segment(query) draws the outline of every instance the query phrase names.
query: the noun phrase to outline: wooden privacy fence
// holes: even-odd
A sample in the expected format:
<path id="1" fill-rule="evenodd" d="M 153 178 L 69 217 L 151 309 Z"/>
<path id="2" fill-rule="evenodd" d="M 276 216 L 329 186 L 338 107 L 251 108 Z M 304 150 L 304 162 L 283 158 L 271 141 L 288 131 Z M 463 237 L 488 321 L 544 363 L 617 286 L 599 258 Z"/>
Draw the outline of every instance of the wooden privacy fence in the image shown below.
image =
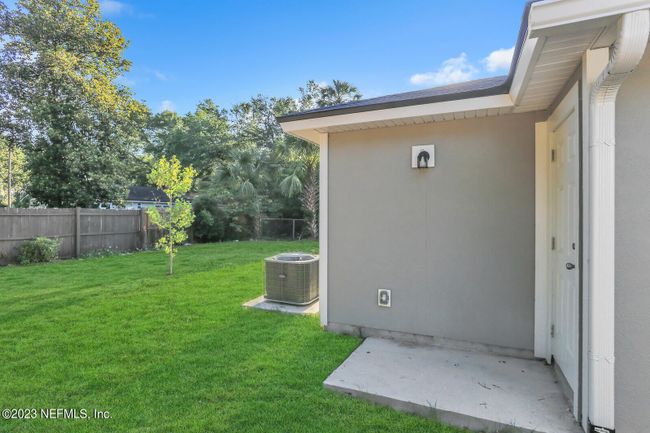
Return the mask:
<path id="1" fill-rule="evenodd" d="M 160 236 L 160 231 L 149 225 L 148 216 L 144 210 L 117 210 L 74 208 L 64 209 L 0 209 L 0 265 L 4 265 L 15 261 L 18 246 L 27 240 L 40 236 L 61 239 L 60 258 L 79 257 L 93 252 L 108 250 L 127 251 L 150 248 Z"/>

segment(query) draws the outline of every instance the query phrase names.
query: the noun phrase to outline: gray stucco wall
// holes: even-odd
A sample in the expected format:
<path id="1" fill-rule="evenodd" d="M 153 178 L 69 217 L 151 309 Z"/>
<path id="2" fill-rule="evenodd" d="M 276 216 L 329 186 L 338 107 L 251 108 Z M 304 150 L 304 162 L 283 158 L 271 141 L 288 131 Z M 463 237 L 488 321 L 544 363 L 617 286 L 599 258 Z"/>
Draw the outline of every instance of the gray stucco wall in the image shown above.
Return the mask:
<path id="1" fill-rule="evenodd" d="M 391 330 L 529 350 L 533 348 L 534 318 L 534 113 L 477 119 L 450 121 L 414 126 L 386 128 L 331 134 L 329 138 L 329 322 Z M 411 145 L 436 144 L 436 168 L 422 170 L 410 169 Z M 392 308 L 377 307 L 377 288 L 392 288 Z"/>
<path id="2" fill-rule="evenodd" d="M 615 378 L 616 412 L 616 430 L 620 433 L 645 433 L 650 431 L 650 48 L 648 48 L 640 66 L 622 86 L 617 101 L 616 126 L 616 264 L 616 374 Z"/>

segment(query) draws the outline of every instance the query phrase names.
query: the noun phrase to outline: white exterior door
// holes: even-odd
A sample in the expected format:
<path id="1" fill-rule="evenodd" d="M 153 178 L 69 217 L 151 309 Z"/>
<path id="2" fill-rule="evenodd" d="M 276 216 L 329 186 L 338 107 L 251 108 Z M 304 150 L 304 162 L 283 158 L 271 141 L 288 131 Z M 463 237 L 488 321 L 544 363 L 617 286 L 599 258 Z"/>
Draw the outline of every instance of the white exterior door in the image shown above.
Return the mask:
<path id="1" fill-rule="evenodd" d="M 580 240 L 579 211 L 579 133 L 578 88 L 576 84 L 549 118 L 550 143 L 552 155 L 551 160 L 550 198 L 551 246 L 550 260 L 551 312 L 551 350 L 555 361 L 561 370 L 573 391 L 574 408 L 577 403 L 579 364 L 579 263 Z"/>

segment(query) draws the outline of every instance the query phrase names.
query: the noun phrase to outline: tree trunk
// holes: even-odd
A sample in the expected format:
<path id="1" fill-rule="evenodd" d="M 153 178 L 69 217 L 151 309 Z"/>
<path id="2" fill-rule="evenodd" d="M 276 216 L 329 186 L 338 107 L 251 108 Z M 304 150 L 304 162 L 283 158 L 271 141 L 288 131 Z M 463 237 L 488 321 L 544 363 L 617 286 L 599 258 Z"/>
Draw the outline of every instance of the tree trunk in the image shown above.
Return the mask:
<path id="1" fill-rule="evenodd" d="M 169 240 L 169 248 L 170 254 L 169 252 L 168 269 L 168 275 L 172 276 L 173 272 L 174 247 L 172 234 L 173 232 L 173 227 L 171 213 L 171 208 L 170 210 L 170 214 L 166 216 L 169 218 L 168 238 Z M 172 204 L 173 207 L 173 201 Z"/>
<path id="2" fill-rule="evenodd" d="M 12 153 L 13 148 L 10 144 L 8 147 L 8 173 L 7 198 L 8 208 L 12 208 L 12 174 L 13 176 L 12 169 Z"/>
<path id="3" fill-rule="evenodd" d="M 173 275 L 173 253 L 174 255 L 173 248 L 170 251 L 168 262 L 168 275 Z"/>
<path id="4" fill-rule="evenodd" d="M 262 221 L 262 217 L 261 213 L 257 213 L 254 217 L 253 226 L 254 224 L 254 234 L 256 239 L 260 239 L 261 237 Z"/>

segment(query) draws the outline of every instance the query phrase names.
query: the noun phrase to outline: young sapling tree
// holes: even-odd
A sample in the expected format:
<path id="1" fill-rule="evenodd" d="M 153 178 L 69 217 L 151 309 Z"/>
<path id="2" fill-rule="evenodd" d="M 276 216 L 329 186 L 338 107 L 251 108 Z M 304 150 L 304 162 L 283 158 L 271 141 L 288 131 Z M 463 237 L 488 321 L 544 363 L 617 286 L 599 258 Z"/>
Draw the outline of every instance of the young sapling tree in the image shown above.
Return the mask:
<path id="1" fill-rule="evenodd" d="M 190 189 L 197 172 L 191 166 L 183 167 L 175 155 L 168 159 L 163 157 L 155 163 L 148 177 L 150 182 L 165 193 L 169 201 L 169 208 L 161 210 L 155 207 L 148 208 L 147 212 L 151 223 L 163 229 L 163 235 L 157 243 L 157 248 L 163 249 L 168 256 L 168 275 L 173 275 L 173 263 L 177 245 L 182 244 L 187 238 L 186 230 L 194 220 L 194 216 L 191 204 L 183 198 Z"/>

